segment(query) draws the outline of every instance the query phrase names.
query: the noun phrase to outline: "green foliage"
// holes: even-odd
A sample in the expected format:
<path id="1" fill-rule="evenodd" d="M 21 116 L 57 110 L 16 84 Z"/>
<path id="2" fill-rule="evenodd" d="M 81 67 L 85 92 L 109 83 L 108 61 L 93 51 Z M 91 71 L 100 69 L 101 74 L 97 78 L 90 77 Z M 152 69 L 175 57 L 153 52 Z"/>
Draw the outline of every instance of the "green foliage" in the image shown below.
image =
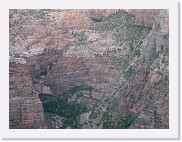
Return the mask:
<path id="1" fill-rule="evenodd" d="M 114 31 L 114 36 L 115 40 L 118 45 L 122 45 L 123 43 L 127 41 L 131 46 L 131 47 L 135 48 L 135 46 L 141 42 L 141 41 L 148 33 L 152 28 L 153 27 L 148 27 L 141 25 L 137 25 L 135 22 L 135 16 L 123 10 L 118 10 L 117 12 L 112 14 L 104 19 L 103 22 L 99 23 L 95 23 L 92 28 L 93 30 L 100 31 Z"/>
<path id="2" fill-rule="evenodd" d="M 42 76 L 46 76 L 47 74 L 47 70 L 42 70 L 44 71 L 41 71 L 39 75 Z"/>
<path id="3" fill-rule="evenodd" d="M 78 121 L 73 118 L 66 118 L 62 120 L 62 127 L 63 129 L 68 127 L 68 126 L 72 128 L 79 128 L 79 124 Z"/>
<path id="4" fill-rule="evenodd" d="M 114 122 L 111 118 L 111 116 L 109 116 L 108 112 L 105 112 L 103 115 L 104 121 L 103 119 L 103 124 L 102 128 L 105 129 L 126 129 L 130 127 L 135 120 L 135 116 L 131 115 L 118 117 Z"/>
<path id="5" fill-rule="evenodd" d="M 102 56 L 103 55 L 96 53 L 98 54 L 94 54 L 96 58 L 101 58 Z"/>
<path id="6" fill-rule="evenodd" d="M 103 20 L 106 21 L 114 21 L 112 20 L 124 23 L 133 23 L 135 19 L 134 15 L 127 12 L 128 11 L 122 10 L 118 10 L 118 11 L 112 14 L 108 17 Z"/>
<path id="7" fill-rule="evenodd" d="M 20 58 L 20 53 L 14 53 L 14 57 L 16 58 Z"/>
<path id="8" fill-rule="evenodd" d="M 49 112 L 55 114 L 65 117 L 69 118 L 70 117 L 76 117 L 76 116 L 81 114 L 87 112 L 87 108 L 85 104 L 73 103 L 68 103 L 63 100 L 59 99 L 57 100 L 48 102 L 43 104 L 44 106 L 44 108 L 45 112 Z"/>
<path id="9" fill-rule="evenodd" d="M 135 116 L 129 115 L 130 116 L 126 116 L 120 117 L 118 121 L 117 122 L 117 128 L 120 129 L 126 129 L 131 126 L 131 125 L 135 120 Z"/>
<path id="10" fill-rule="evenodd" d="M 115 39 L 118 44 L 120 43 L 120 44 L 124 42 L 128 41 L 128 42 L 131 46 L 135 46 L 140 43 L 143 38 L 149 33 L 150 29 L 150 27 L 143 26 L 141 25 L 137 25 L 133 23 L 134 24 L 130 24 L 126 25 L 126 27 L 124 28 L 128 29 L 124 31 L 126 32 L 122 32 L 122 29 L 119 29 L 118 32 L 115 33 Z"/>
<path id="11" fill-rule="evenodd" d="M 73 95 L 80 92 L 84 91 L 88 91 L 90 95 L 91 95 L 94 89 L 92 86 L 82 85 L 80 86 L 76 86 L 70 87 L 69 92 Z"/>
<path id="12" fill-rule="evenodd" d="M 107 61 L 103 61 L 101 62 L 100 63 L 100 64 L 107 65 Z"/>
<path id="13" fill-rule="evenodd" d="M 169 39 L 169 34 L 165 34 L 163 37 L 163 39 Z"/>
<path id="14" fill-rule="evenodd" d="M 67 128 L 67 125 L 64 123 L 63 123 L 61 128 L 63 129 Z"/>
<path id="15" fill-rule="evenodd" d="M 141 53 L 140 50 L 140 48 L 137 48 L 135 51 L 134 49 L 133 56 L 135 56 L 139 57 Z"/>
<path id="16" fill-rule="evenodd" d="M 165 47 L 165 49 L 164 47 L 162 52 L 164 55 L 168 55 L 169 53 L 169 47 Z"/>
<path id="17" fill-rule="evenodd" d="M 68 126 L 72 127 L 70 128 L 75 128 L 76 129 L 81 128 L 81 124 L 75 119 L 77 118 L 72 117 L 71 118 L 67 118 L 63 119 L 62 124 L 63 122 L 62 127 L 62 128 L 66 128 Z"/>
<path id="18" fill-rule="evenodd" d="M 113 129 L 114 127 L 114 125 L 112 121 L 111 122 L 111 118 L 108 113 L 109 112 L 104 112 L 102 117 L 103 119 L 103 124 L 102 128 L 105 129 Z"/>
<path id="19" fill-rule="evenodd" d="M 150 87 L 146 90 L 146 95 L 150 93 L 152 90 L 153 89 L 152 86 Z"/>
<path id="20" fill-rule="evenodd" d="M 47 70 L 44 70 L 42 71 L 38 74 L 37 75 L 35 78 L 38 79 L 40 79 L 42 75 L 43 76 L 47 76 Z"/>
<path id="21" fill-rule="evenodd" d="M 131 24 L 130 26 L 128 23 L 127 28 L 132 30 L 133 31 L 137 32 L 137 34 L 141 34 L 138 32 L 143 32 L 148 31 L 153 29 L 151 27 L 147 27 L 142 25 Z"/>
<path id="22" fill-rule="evenodd" d="M 123 74 L 126 79 L 129 79 L 127 78 L 131 77 L 132 73 L 133 73 L 133 69 L 132 66 L 130 66 L 127 71 L 123 72 L 125 73 Z"/>
<path id="23" fill-rule="evenodd" d="M 96 123 L 96 124 L 97 129 L 100 125 L 100 123 Z"/>
<path id="24" fill-rule="evenodd" d="M 155 88 L 157 88 L 162 82 L 162 80 L 158 80 L 160 81 L 155 82 L 153 86 Z"/>
<path id="25" fill-rule="evenodd" d="M 64 118 L 62 120 L 62 124 L 61 128 L 64 128 L 62 129 L 69 127 L 77 129 L 82 127 L 81 126 L 81 125 L 77 119 L 77 117 L 83 113 L 89 112 L 88 111 L 86 104 L 83 104 L 75 102 L 68 102 L 68 97 L 70 96 L 68 96 L 64 98 L 59 98 L 59 97 L 51 101 L 43 103 L 44 111 L 50 113 L 57 115 Z M 93 90 L 93 87 L 84 85 L 80 86 L 75 86 L 71 87 L 68 91 L 69 92 L 73 95 L 77 93 L 80 94 L 83 92 L 81 91 L 88 91 L 90 95 L 91 94 Z"/>
<path id="26" fill-rule="evenodd" d="M 123 10 L 121 10 L 117 11 L 118 12 L 112 14 L 104 19 L 102 23 L 96 23 L 93 28 L 94 30 L 98 30 L 105 31 L 112 30 L 114 29 L 123 27 L 124 25 L 129 23 L 133 23 L 135 18 L 134 15 L 131 14 Z"/>
<path id="27" fill-rule="evenodd" d="M 89 116 L 89 119 L 93 119 L 97 118 L 98 112 L 99 114 L 98 110 L 94 109 L 95 110 L 92 110 Z"/>
<path id="28" fill-rule="evenodd" d="M 84 104 L 81 104 L 73 102 L 74 103 L 68 103 L 67 100 L 60 99 L 56 99 L 56 100 L 44 103 L 43 102 L 44 111 L 47 112 L 58 115 L 65 118 L 63 119 L 62 124 L 63 122 L 62 128 L 67 128 L 65 127 L 70 126 L 72 128 L 79 128 L 81 127 L 78 121 L 77 120 L 77 116 L 88 111 L 87 108 L 88 107 Z"/>
<path id="29" fill-rule="evenodd" d="M 102 128 L 105 129 L 115 129 L 115 127 L 113 123 L 112 124 L 111 120 L 107 120 L 103 122 L 103 124 Z"/>
<path id="30" fill-rule="evenodd" d="M 125 94 L 127 91 L 128 87 L 127 83 L 126 85 L 122 86 L 119 91 L 121 94 Z"/>

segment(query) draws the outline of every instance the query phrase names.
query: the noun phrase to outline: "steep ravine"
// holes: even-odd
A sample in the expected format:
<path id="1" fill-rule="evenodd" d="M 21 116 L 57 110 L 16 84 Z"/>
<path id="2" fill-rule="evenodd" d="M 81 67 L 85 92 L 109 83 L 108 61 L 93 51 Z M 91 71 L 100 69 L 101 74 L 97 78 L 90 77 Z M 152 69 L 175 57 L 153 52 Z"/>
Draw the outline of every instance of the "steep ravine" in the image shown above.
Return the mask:
<path id="1" fill-rule="evenodd" d="M 10 111 L 10 128 L 62 128 L 73 128 L 77 129 L 83 128 L 87 129 L 92 128 L 116 129 L 135 128 L 169 128 L 169 119 L 168 104 L 169 100 L 168 93 L 169 89 L 168 60 L 169 39 L 168 20 L 168 10 L 162 10 L 123 10 L 12 10 L 10 13 Z"/>

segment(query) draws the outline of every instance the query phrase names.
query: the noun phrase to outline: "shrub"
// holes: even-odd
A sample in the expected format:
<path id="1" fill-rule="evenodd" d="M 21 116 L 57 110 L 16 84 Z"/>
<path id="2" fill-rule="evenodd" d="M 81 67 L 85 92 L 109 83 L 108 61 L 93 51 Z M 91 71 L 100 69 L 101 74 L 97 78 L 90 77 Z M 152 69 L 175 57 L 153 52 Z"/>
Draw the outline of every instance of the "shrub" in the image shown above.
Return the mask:
<path id="1" fill-rule="evenodd" d="M 131 125 L 135 120 L 135 116 L 129 115 L 130 116 L 126 116 L 120 117 L 118 121 L 117 122 L 117 128 L 120 129 L 125 129 L 131 126 Z"/>
<path id="2" fill-rule="evenodd" d="M 14 57 L 16 58 L 20 58 L 20 53 L 14 53 Z"/>
<path id="3" fill-rule="evenodd" d="M 69 92 L 73 95 L 80 92 L 85 91 L 89 91 L 90 96 L 91 95 L 93 90 L 95 89 L 91 86 L 83 85 L 80 86 L 76 86 L 70 87 Z"/>
<path id="4" fill-rule="evenodd" d="M 141 53 L 139 48 L 138 48 L 134 51 L 133 55 L 139 57 Z"/>
<path id="5" fill-rule="evenodd" d="M 77 121 L 77 116 L 79 116 L 79 115 L 88 111 L 87 108 L 88 107 L 84 104 L 80 104 L 75 102 L 71 103 L 68 103 L 67 100 L 58 99 L 53 101 L 52 101 L 44 103 L 43 102 L 44 112 L 48 112 L 53 114 L 58 115 L 62 117 L 64 117 L 64 119 L 62 121 L 63 124 L 62 124 L 61 128 L 67 128 L 65 127 L 70 126 L 72 128 L 81 128 L 81 124 Z"/>
<path id="6" fill-rule="evenodd" d="M 98 113 L 96 109 L 92 110 L 92 111 L 90 115 L 89 114 L 89 119 L 93 119 L 97 118 L 97 113 Z"/>
<path id="7" fill-rule="evenodd" d="M 122 86 L 119 91 L 120 93 L 125 94 L 127 91 L 128 87 L 127 83 L 126 85 Z"/>
<path id="8" fill-rule="evenodd" d="M 133 73 L 133 69 L 131 65 L 126 72 L 125 70 L 125 73 L 123 74 L 126 79 L 129 79 L 127 78 L 131 77 L 132 73 Z"/>
<path id="9" fill-rule="evenodd" d="M 158 80 L 160 81 L 155 82 L 153 86 L 155 88 L 157 88 L 162 82 L 162 80 Z"/>

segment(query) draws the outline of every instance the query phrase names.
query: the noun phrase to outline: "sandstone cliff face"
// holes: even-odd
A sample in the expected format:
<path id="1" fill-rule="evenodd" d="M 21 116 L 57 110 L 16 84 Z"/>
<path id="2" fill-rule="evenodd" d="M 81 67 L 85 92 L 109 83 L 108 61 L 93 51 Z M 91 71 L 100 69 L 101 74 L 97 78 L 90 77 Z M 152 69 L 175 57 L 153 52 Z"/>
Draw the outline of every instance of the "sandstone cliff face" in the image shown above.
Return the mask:
<path id="1" fill-rule="evenodd" d="M 43 107 L 38 95 L 34 88 L 30 74 L 27 65 L 21 64 L 10 63 L 10 67 L 9 84 L 10 88 L 9 93 L 9 101 L 10 121 L 9 127 L 12 128 L 44 128 L 44 118 Z"/>
<path id="2" fill-rule="evenodd" d="M 168 89 L 169 83 L 169 63 L 168 59 L 169 55 L 168 51 L 169 49 L 169 14 L 167 10 L 160 10 L 158 14 L 155 18 L 155 23 L 154 21 L 153 29 L 147 36 L 144 41 L 142 48 L 141 52 L 142 50 L 141 57 L 145 60 L 146 60 L 150 59 L 146 56 L 150 56 L 150 58 L 154 58 L 149 71 L 149 77 L 147 82 L 145 85 L 143 92 L 145 96 L 145 98 L 141 107 L 140 114 L 137 119 L 135 125 L 138 128 L 169 128 L 169 110 L 168 106 L 169 102 L 169 87 Z M 150 50 L 152 49 L 153 51 Z"/>
<path id="3" fill-rule="evenodd" d="M 145 9 L 138 10 L 134 10 L 130 9 L 132 10 L 128 10 L 128 12 L 133 14 L 134 16 L 135 14 L 136 22 L 137 24 L 141 25 L 148 26 L 152 27 L 154 25 L 155 19 L 158 14 L 158 13 L 160 10 Z"/>
<path id="4" fill-rule="evenodd" d="M 168 104 L 168 85 L 169 77 L 168 73 L 169 23 L 168 10 L 131 10 L 126 10 L 10 10 L 10 109 L 10 128 L 44 128 L 44 119 L 48 128 L 134 128 L 168 128 L 169 119 Z M 40 102 L 40 98 L 44 100 L 44 94 L 49 96 L 50 93 L 54 94 L 49 97 L 45 101 Z M 39 99 L 38 94 L 41 94 Z"/>

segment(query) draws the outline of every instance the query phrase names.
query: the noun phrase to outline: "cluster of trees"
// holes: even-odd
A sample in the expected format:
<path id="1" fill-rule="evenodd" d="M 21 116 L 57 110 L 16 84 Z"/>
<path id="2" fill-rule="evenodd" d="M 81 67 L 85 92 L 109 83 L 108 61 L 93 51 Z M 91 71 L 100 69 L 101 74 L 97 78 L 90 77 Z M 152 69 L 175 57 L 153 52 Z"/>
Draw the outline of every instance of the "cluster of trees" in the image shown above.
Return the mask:
<path id="1" fill-rule="evenodd" d="M 70 87 L 69 92 L 73 95 L 80 92 L 84 91 L 88 91 L 90 95 L 91 95 L 94 89 L 92 86 L 82 85 L 80 86 L 76 86 Z"/>
<path id="2" fill-rule="evenodd" d="M 62 128 L 67 128 L 65 127 L 70 126 L 72 128 L 79 128 L 81 127 L 78 121 L 77 120 L 77 116 L 88 111 L 87 108 L 88 107 L 84 104 L 80 104 L 75 102 L 69 103 L 68 104 L 67 100 L 57 99 L 58 100 L 54 100 L 49 102 L 43 103 L 45 113 L 46 112 L 47 112 L 64 117 L 64 118 L 62 122 L 63 123 Z"/>
<path id="3" fill-rule="evenodd" d="M 107 114 L 109 113 L 105 113 L 104 116 L 103 125 L 103 129 L 126 129 L 130 127 L 131 125 L 135 120 L 135 116 L 131 115 L 126 116 L 122 116 L 118 117 L 114 122 L 109 115 Z"/>
<path id="4" fill-rule="evenodd" d="M 41 72 L 37 74 L 35 78 L 37 79 L 41 79 L 41 76 L 47 76 L 47 70 L 42 70 Z"/>
<path id="5" fill-rule="evenodd" d="M 123 73 L 125 74 L 123 74 L 126 79 L 128 79 L 130 76 L 131 78 L 131 76 L 133 72 L 133 67 L 131 66 L 127 69 L 128 70 Z"/>

